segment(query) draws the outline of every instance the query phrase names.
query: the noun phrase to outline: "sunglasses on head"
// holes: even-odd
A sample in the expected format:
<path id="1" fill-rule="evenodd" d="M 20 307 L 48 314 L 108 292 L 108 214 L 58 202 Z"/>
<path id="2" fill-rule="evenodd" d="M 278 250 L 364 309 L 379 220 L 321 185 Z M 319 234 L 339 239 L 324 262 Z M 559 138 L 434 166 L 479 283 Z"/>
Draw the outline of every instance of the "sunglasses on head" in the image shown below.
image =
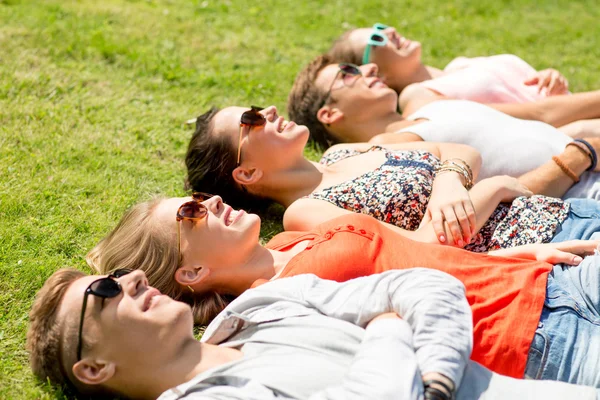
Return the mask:
<path id="1" fill-rule="evenodd" d="M 326 104 L 330 98 L 333 87 L 336 81 L 341 74 L 342 80 L 345 86 L 349 86 L 354 81 L 354 77 L 363 75 L 358 66 L 354 64 L 350 63 L 339 63 L 338 66 L 338 71 L 331 84 L 323 102 L 323 104 Z"/>
<path id="2" fill-rule="evenodd" d="M 116 297 L 118 295 L 122 292 L 122 288 L 120 284 L 116 279 L 133 272 L 129 269 L 118 269 L 106 277 L 98 279 L 90 284 L 85 291 L 83 301 L 79 329 L 77 352 L 77 361 L 81 361 L 82 344 L 82 335 L 84 319 L 88 296 L 93 295 L 104 299 Z"/>
<path id="3" fill-rule="evenodd" d="M 192 200 L 184 203 L 180 206 L 176 214 L 176 218 L 178 229 L 178 252 L 180 256 L 181 232 L 181 228 L 179 222 L 183 220 L 197 221 L 205 218 L 208 213 L 208 209 L 202 202 L 214 196 L 211 194 L 200 192 L 194 192 L 192 195 Z"/>
<path id="4" fill-rule="evenodd" d="M 251 106 L 251 109 L 242 113 L 240 120 L 239 138 L 238 142 L 237 163 L 238 167 L 240 165 L 241 153 L 241 141 L 242 137 L 243 129 L 246 125 L 252 127 L 265 125 L 267 119 L 259 111 L 263 110 L 264 108 L 253 106 Z"/>
<path id="5" fill-rule="evenodd" d="M 382 32 L 384 30 L 388 28 L 388 26 L 380 23 L 377 23 L 372 26 L 373 31 L 369 37 L 363 55 L 362 63 L 366 64 L 370 62 L 370 55 L 372 46 L 385 46 L 389 40 L 387 35 Z"/>

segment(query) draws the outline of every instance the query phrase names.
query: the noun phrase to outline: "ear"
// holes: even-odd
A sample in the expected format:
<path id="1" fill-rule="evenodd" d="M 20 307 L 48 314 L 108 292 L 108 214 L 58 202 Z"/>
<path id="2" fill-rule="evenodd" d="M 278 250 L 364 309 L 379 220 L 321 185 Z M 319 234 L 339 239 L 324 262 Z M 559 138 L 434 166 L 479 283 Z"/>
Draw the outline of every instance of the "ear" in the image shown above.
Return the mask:
<path id="1" fill-rule="evenodd" d="M 320 108 L 317 112 L 317 119 L 322 123 L 326 125 L 330 125 L 339 121 L 343 118 L 344 115 L 342 111 L 335 107 L 332 107 L 328 105 L 324 105 L 324 106 Z"/>
<path id="2" fill-rule="evenodd" d="M 208 278 L 210 274 L 210 268 L 205 266 L 193 265 L 189 266 L 185 265 L 177 269 L 175 275 L 175 279 L 180 285 L 185 286 L 189 286 L 196 290 L 195 285 L 197 287 L 201 285 Z"/>
<path id="3" fill-rule="evenodd" d="M 115 365 L 113 362 L 88 358 L 84 358 L 73 365 L 72 371 L 76 378 L 83 383 L 89 385 L 98 385 L 107 381 L 113 377 L 116 371 Z"/>
<path id="4" fill-rule="evenodd" d="M 262 170 L 254 167 L 252 168 L 245 168 L 241 166 L 237 166 L 232 173 L 234 180 L 238 183 L 242 185 L 249 185 L 257 183 L 261 179 L 263 175 Z"/>

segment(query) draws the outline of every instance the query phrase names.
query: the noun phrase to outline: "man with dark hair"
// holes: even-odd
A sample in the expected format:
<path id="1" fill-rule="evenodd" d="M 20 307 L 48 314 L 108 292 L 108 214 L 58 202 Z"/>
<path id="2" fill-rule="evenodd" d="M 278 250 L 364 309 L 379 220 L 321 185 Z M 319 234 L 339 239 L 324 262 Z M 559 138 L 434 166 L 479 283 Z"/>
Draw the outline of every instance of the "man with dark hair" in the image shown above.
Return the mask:
<path id="1" fill-rule="evenodd" d="M 600 185 L 596 152 L 600 149 L 600 138 L 572 139 L 551 125 L 570 122 L 571 118 L 583 118 L 582 113 L 596 111 L 600 104 L 600 91 L 548 98 L 535 103 L 485 105 L 465 100 L 449 100 L 440 95 L 432 96 L 407 104 L 402 115 L 398 113 L 398 95 L 379 78 L 377 65 L 371 63 L 360 66 L 349 64 L 336 64 L 331 56 L 321 55 L 313 60 L 299 73 L 288 97 L 288 111 L 290 120 L 308 127 L 313 140 L 325 148 L 340 142 L 370 142 L 374 144 L 387 144 L 417 141 L 446 142 L 470 145 L 480 152 L 484 161 L 478 179 L 499 175 L 518 177 L 534 193 L 555 197 L 600 199 Z"/>
<path id="2" fill-rule="evenodd" d="M 113 394 L 131 398 L 192 399 L 450 399 L 456 391 L 456 399 L 531 399 L 596 398 L 594 389 L 555 382 L 518 380 L 494 374 L 468 359 L 472 343 L 471 315 L 462 284 L 447 274 L 438 271 L 417 268 L 403 271 L 391 271 L 342 283 L 322 280 L 311 274 L 274 281 L 248 291 L 233 302 L 208 326 L 201 343 L 194 339 L 192 314 L 188 306 L 162 295 L 148 284 L 142 271 L 119 270 L 110 276 L 87 276 L 72 270 L 59 270 L 46 283 L 37 296 L 31 314 L 28 344 L 33 371 L 41 378 L 68 385 L 76 392 L 90 396 Z"/>

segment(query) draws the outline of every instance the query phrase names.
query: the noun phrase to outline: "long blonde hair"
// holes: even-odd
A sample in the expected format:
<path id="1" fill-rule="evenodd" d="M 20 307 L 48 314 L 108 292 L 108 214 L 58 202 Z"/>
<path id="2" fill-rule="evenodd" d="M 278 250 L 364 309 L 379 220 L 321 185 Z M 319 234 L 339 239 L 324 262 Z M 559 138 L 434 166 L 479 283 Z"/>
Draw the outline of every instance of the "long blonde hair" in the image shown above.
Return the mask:
<path id="1" fill-rule="evenodd" d="M 182 287 L 174 278 L 175 273 L 182 261 L 178 253 L 176 237 L 167 229 L 159 224 L 153 216 L 154 210 L 165 198 L 157 198 L 151 201 L 138 204 L 134 206 L 126 212 L 116 227 L 90 251 L 86 257 L 86 261 L 90 267 L 102 274 L 108 274 L 119 268 L 140 269 L 145 272 L 150 285 L 176 300 L 183 301 L 191 305 L 195 323 L 200 324 L 207 324 L 231 301 L 230 297 L 224 296 L 212 291 L 193 293 L 186 287 Z"/>

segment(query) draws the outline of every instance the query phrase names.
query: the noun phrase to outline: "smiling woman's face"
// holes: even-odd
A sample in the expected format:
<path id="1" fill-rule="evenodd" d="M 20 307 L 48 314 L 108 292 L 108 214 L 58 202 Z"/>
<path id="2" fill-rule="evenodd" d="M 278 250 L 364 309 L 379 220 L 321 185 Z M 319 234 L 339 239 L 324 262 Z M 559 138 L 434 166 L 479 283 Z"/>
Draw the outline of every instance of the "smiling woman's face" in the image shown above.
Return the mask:
<path id="1" fill-rule="evenodd" d="M 184 265 L 206 265 L 212 268 L 226 267 L 237 262 L 245 256 L 247 252 L 254 248 L 258 243 L 260 231 L 260 218 L 255 214 L 247 213 L 243 210 L 236 210 L 224 203 L 219 196 L 215 196 L 201 203 L 207 208 L 207 215 L 200 220 L 192 221 L 188 220 L 176 221 L 176 213 L 180 206 L 187 201 L 191 201 L 192 197 L 172 198 L 161 201 L 154 211 L 153 217 L 161 229 L 168 230 L 172 235 L 177 236 L 178 223 L 181 230 L 181 251 Z"/>
<path id="2" fill-rule="evenodd" d="M 389 27 L 380 32 L 384 34 L 388 37 L 388 43 L 384 46 L 371 46 L 370 61 L 378 65 L 380 74 L 390 85 L 393 81 L 398 80 L 399 75 L 409 74 L 421 65 L 421 42 L 411 40 L 401 35 L 393 27 Z M 360 54 L 361 59 L 369 38 L 374 30 L 370 28 L 361 28 L 351 32 L 348 39 L 355 53 Z"/>
<path id="3" fill-rule="evenodd" d="M 296 125 L 293 121 L 288 121 L 278 114 L 276 107 L 270 106 L 259 112 L 266 117 L 266 124 L 258 126 L 243 126 L 240 139 L 240 120 L 242 113 L 250 109 L 246 107 L 228 107 L 217 113 L 214 118 L 214 135 L 223 135 L 229 138 L 235 153 L 240 147 L 240 165 L 256 165 L 264 171 L 275 170 L 287 167 L 292 159 L 294 160 L 298 155 L 302 156 L 304 147 L 309 137 L 308 129 L 302 125 Z"/>

